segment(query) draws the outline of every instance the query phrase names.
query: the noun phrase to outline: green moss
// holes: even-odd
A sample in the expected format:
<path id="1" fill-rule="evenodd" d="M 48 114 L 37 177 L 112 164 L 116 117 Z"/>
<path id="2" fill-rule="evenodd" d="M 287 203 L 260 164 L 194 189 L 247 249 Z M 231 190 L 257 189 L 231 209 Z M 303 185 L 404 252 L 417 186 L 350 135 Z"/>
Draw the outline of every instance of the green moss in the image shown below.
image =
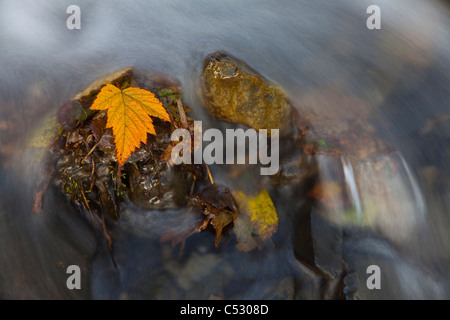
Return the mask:
<path id="1" fill-rule="evenodd" d="M 63 130 L 56 117 L 57 116 L 48 116 L 41 121 L 36 130 L 29 134 L 29 138 L 25 145 L 33 155 L 30 159 L 35 162 L 41 162 L 43 159 L 46 152 L 50 147 L 62 133 Z"/>
<path id="2" fill-rule="evenodd" d="M 325 140 L 321 139 L 322 140 L 318 140 L 317 143 L 318 145 L 324 148 L 327 148 L 327 144 L 326 144 Z"/>
<path id="3" fill-rule="evenodd" d="M 37 128 L 31 135 L 31 136 L 27 143 L 27 147 L 32 148 L 48 148 L 54 141 L 62 132 L 62 128 L 57 119 L 55 115 L 50 117 L 46 117 Z"/>
<path id="4" fill-rule="evenodd" d="M 174 95 L 173 91 L 170 89 L 164 88 L 166 89 L 159 90 L 157 94 L 159 98 L 162 98 L 168 96 Z"/>
<path id="5" fill-rule="evenodd" d="M 78 191 L 78 182 L 74 178 L 70 177 L 66 182 L 64 189 L 67 194 L 71 195 Z"/>

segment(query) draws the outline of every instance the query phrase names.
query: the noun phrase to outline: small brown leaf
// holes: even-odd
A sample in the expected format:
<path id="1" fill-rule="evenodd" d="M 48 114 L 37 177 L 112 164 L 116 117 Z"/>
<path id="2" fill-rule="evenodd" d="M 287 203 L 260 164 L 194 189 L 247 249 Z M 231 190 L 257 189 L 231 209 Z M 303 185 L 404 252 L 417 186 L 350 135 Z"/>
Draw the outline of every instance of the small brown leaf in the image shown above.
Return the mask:
<path id="1" fill-rule="evenodd" d="M 191 203 L 195 206 L 202 209 L 203 214 L 205 215 L 205 219 L 200 223 L 199 228 L 200 231 L 205 229 L 210 224 L 213 226 L 216 232 L 215 246 L 217 247 L 223 236 L 223 229 L 235 221 L 239 213 L 235 202 L 229 189 L 221 185 L 213 184 L 205 189 L 200 195 L 191 197 Z"/>

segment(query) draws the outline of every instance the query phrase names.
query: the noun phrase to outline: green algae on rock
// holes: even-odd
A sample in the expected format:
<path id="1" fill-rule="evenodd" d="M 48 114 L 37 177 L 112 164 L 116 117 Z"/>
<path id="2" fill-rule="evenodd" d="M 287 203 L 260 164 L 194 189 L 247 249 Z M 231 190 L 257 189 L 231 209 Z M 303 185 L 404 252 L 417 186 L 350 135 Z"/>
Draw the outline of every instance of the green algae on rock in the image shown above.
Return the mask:
<path id="1" fill-rule="evenodd" d="M 244 124 L 249 126 L 257 130 L 262 129 L 279 129 L 282 136 L 287 130 L 291 122 L 291 107 L 283 91 L 271 83 L 243 62 L 225 53 L 217 52 L 208 56 L 205 60 L 202 78 L 205 103 L 209 113 L 219 120 Z"/>

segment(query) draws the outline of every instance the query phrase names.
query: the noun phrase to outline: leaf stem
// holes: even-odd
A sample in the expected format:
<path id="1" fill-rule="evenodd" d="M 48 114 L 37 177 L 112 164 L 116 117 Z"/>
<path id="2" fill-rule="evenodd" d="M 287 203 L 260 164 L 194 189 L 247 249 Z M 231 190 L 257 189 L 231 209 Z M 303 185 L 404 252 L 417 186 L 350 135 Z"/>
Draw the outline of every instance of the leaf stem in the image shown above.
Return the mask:
<path id="1" fill-rule="evenodd" d="M 208 176 L 210 180 L 211 184 L 214 184 L 214 180 L 210 171 L 209 166 L 205 163 L 206 168 L 207 170 Z"/>

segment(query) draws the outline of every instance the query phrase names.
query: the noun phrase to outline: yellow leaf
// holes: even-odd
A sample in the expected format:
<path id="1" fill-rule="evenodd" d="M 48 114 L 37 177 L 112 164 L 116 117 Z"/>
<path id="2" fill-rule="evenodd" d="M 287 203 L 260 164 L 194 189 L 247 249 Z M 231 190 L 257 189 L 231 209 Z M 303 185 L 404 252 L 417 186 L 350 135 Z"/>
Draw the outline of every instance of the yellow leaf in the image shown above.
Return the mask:
<path id="1" fill-rule="evenodd" d="M 261 240 L 269 239 L 277 230 L 278 226 L 278 218 L 277 213 L 269 193 L 265 189 L 255 196 L 249 196 L 241 191 L 234 191 L 232 194 L 238 205 L 241 214 L 239 216 L 234 229 L 238 239 L 238 249 L 244 251 L 248 251 L 257 246 L 257 242 L 253 237 L 254 234 Z"/>
<path id="2" fill-rule="evenodd" d="M 91 107 L 94 110 L 107 110 L 107 128 L 112 128 L 115 139 L 116 150 L 119 166 L 122 166 L 135 149 L 140 147 L 141 142 L 145 144 L 147 141 L 147 133 L 156 135 L 151 116 L 170 122 L 170 118 L 162 104 L 151 92 L 139 88 L 131 87 L 121 90 L 111 84 L 106 84 L 100 91 Z"/>

